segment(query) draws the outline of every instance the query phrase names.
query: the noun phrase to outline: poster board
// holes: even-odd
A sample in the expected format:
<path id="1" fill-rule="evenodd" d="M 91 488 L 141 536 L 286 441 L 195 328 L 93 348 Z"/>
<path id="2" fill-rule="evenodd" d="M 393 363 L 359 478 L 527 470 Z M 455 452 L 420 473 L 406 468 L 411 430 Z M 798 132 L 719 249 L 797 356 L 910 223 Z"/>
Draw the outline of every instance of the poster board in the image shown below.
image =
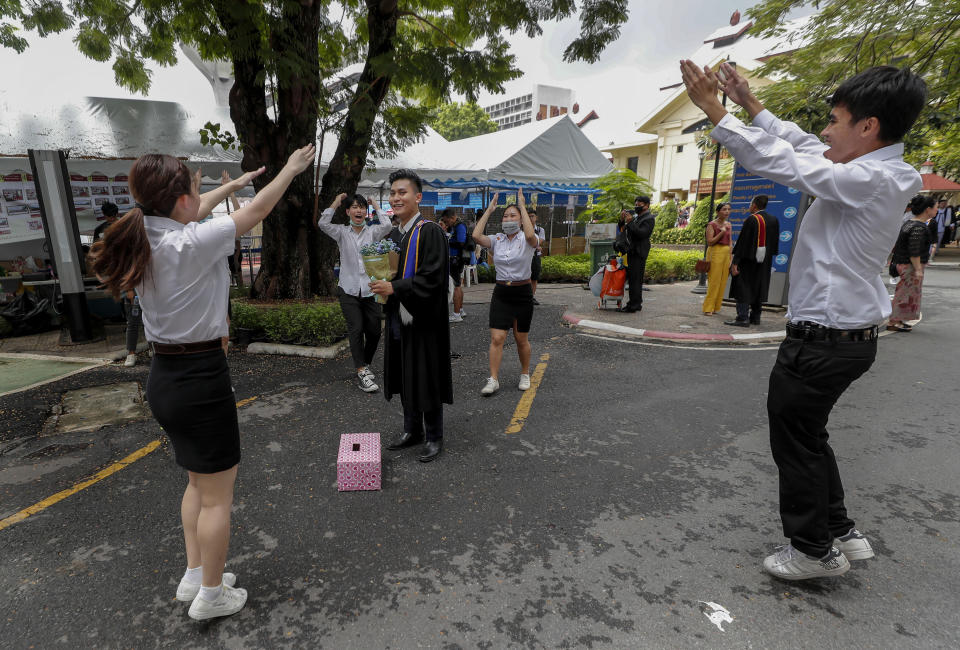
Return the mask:
<path id="1" fill-rule="evenodd" d="M 806 195 L 797 190 L 753 174 L 738 164 L 735 167 L 733 183 L 730 193 L 731 201 L 731 213 L 729 219 L 732 225 L 732 241 L 735 243 L 745 220 L 749 215 L 749 207 L 754 196 L 761 194 L 768 196 L 768 205 L 766 211 L 778 219 L 780 230 L 779 246 L 773 261 L 770 289 L 768 303 L 786 305 L 788 292 L 787 276 L 794 242 L 804 210 L 807 204 Z"/>
<path id="2" fill-rule="evenodd" d="M 0 243 L 11 243 L 42 239 L 44 235 L 40 209 L 32 176 L 26 171 L 17 171 L 0 176 Z"/>

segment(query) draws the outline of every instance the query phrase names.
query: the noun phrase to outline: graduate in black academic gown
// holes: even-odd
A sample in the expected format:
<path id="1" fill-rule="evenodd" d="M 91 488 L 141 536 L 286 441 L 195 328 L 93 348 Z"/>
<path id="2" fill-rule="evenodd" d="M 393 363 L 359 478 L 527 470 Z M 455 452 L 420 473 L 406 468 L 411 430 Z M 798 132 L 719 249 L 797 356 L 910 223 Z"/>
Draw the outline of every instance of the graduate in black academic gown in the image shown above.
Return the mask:
<path id="1" fill-rule="evenodd" d="M 757 195 L 753 200 L 749 209 L 750 215 L 745 220 L 732 252 L 731 277 L 731 297 L 735 299 L 737 304 L 737 316 L 735 320 L 725 321 L 726 325 L 744 327 L 760 323 L 762 303 L 767 300 L 773 261 L 778 252 L 780 231 L 778 219 L 765 211 L 768 201 L 767 195 Z M 757 252 L 760 245 L 760 224 L 753 214 L 762 218 L 765 232 L 765 250 L 762 262 L 757 262 Z"/>
<path id="2" fill-rule="evenodd" d="M 423 219 L 418 212 L 423 183 L 413 171 L 399 170 L 391 174 L 390 203 L 400 222 L 390 236 L 401 245 L 398 270 L 392 282 L 373 282 L 370 286 L 375 294 L 387 296 L 384 365 L 384 394 L 388 401 L 394 395 L 400 395 L 404 411 L 404 431 L 399 437 L 387 444 L 388 449 L 400 449 L 424 443 L 418 460 L 428 463 L 438 457 L 442 449 L 443 427 L 443 404 L 453 403 L 448 312 L 449 245 L 445 233 L 437 223 Z"/>

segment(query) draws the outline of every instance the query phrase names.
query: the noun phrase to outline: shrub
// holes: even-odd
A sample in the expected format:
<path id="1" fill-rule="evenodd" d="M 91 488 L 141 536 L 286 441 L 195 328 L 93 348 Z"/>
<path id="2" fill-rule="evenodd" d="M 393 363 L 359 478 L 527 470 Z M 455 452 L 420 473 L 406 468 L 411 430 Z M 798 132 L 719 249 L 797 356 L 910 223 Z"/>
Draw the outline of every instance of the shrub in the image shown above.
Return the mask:
<path id="1" fill-rule="evenodd" d="M 346 322 L 338 303 L 328 302 L 300 303 L 286 303 L 271 305 L 259 305 L 240 300 L 234 300 L 231 326 L 235 332 L 237 328 L 253 329 L 255 337 L 271 342 L 326 346 L 346 335 Z"/>
<path id="2" fill-rule="evenodd" d="M 704 234 L 707 223 L 713 218 L 709 213 L 709 197 L 705 197 L 698 202 L 695 210 L 686 228 L 673 228 L 673 222 L 667 227 L 661 228 L 661 223 L 665 224 L 666 219 L 662 222 L 658 220 L 650 240 L 656 244 L 668 244 L 672 245 L 683 244 L 704 244 Z M 716 199 L 716 204 L 723 202 L 729 202 L 729 194 Z"/>
<path id="3" fill-rule="evenodd" d="M 696 278 L 694 270 L 696 261 L 701 259 L 701 253 L 697 251 L 673 251 L 655 248 L 650 250 L 645 271 L 647 282 L 666 282 L 672 280 L 688 280 Z M 551 256 L 543 258 L 541 281 L 548 282 L 587 282 L 593 271 L 590 267 L 590 259 L 588 253 L 569 256 Z"/>

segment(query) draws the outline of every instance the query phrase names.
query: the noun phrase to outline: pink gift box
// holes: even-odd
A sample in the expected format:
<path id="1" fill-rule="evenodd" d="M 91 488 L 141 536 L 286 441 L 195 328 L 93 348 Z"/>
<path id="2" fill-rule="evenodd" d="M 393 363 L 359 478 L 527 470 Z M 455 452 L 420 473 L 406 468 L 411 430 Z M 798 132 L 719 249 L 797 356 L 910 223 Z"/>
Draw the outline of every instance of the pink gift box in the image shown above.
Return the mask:
<path id="1" fill-rule="evenodd" d="M 352 434 L 341 434 L 337 465 L 338 491 L 381 490 L 381 474 L 380 433 L 350 433 Z"/>

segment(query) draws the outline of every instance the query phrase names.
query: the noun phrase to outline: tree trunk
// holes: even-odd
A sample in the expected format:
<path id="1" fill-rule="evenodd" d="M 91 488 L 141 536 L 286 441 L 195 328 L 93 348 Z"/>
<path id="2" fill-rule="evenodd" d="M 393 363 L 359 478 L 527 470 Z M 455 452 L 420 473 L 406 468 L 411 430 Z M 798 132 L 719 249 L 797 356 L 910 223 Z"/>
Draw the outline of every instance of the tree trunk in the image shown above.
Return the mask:
<path id="1" fill-rule="evenodd" d="M 378 72 L 372 62 L 380 58 L 382 69 L 384 60 L 393 60 L 398 18 L 397 0 L 366 0 L 369 38 L 369 45 L 365 65 L 358 82 L 339 136 L 337 148 L 322 179 L 319 201 L 321 209 L 329 205 L 337 195 L 343 192 L 352 193 L 356 191 L 366 165 L 366 157 L 372 137 L 374 124 L 391 84 L 391 76 Z M 321 270 L 318 289 L 323 293 L 333 294 L 336 287 L 336 280 L 332 272 L 333 265 L 338 256 L 336 246 L 329 238 L 322 236 L 318 254 Z"/>
<path id="2" fill-rule="evenodd" d="M 307 0 L 283 5 L 285 13 L 278 21 L 262 15 L 251 15 L 250 5 L 220 0 L 213 5 L 231 43 L 235 82 L 230 92 L 230 110 L 240 141 L 244 143 L 242 168 L 248 171 L 265 165 L 266 173 L 254 181 L 254 189 L 260 190 L 279 172 L 292 150 L 317 140 L 317 100 L 320 81 L 318 39 L 323 2 Z M 338 255 L 336 245 L 319 231 L 313 219 L 313 171 L 299 175 L 264 224 L 260 270 L 251 289 L 251 296 L 273 299 L 286 298 L 305 299 L 315 294 L 332 295 L 337 287 L 333 267 Z M 377 73 L 372 62 L 378 57 L 393 60 L 398 17 L 397 0 L 366 0 L 369 37 L 367 60 L 340 133 L 338 147 L 322 180 L 319 202 L 323 209 L 341 192 L 354 193 L 362 176 L 376 118 L 390 88 L 391 76 Z M 278 59 L 295 62 L 296 75 L 278 75 L 276 90 L 278 118 L 275 124 L 270 118 L 267 109 L 263 67 L 257 47 L 250 46 L 259 38 L 255 21 L 271 21 L 275 29 L 271 36 L 272 49 Z"/>
<path id="3" fill-rule="evenodd" d="M 266 173 L 254 180 L 254 188 L 259 191 L 281 170 L 290 154 L 296 149 L 316 141 L 317 109 L 316 101 L 320 81 L 318 39 L 320 20 L 323 4 L 319 0 L 285 4 L 280 19 L 251 16 L 248 7 L 226 0 L 214 6 L 231 43 L 235 82 L 230 92 L 230 110 L 240 141 L 244 143 L 242 167 L 246 172 L 265 165 Z M 296 177 L 284 196 L 264 222 L 260 270 L 251 288 L 251 296 L 270 299 L 309 299 L 314 293 L 317 285 L 319 234 L 312 218 L 314 189 L 312 169 Z M 277 74 L 277 121 L 271 121 L 267 109 L 264 69 L 259 57 L 259 48 L 251 46 L 260 36 L 254 21 L 258 19 L 272 22 L 271 50 L 296 73 Z"/>

